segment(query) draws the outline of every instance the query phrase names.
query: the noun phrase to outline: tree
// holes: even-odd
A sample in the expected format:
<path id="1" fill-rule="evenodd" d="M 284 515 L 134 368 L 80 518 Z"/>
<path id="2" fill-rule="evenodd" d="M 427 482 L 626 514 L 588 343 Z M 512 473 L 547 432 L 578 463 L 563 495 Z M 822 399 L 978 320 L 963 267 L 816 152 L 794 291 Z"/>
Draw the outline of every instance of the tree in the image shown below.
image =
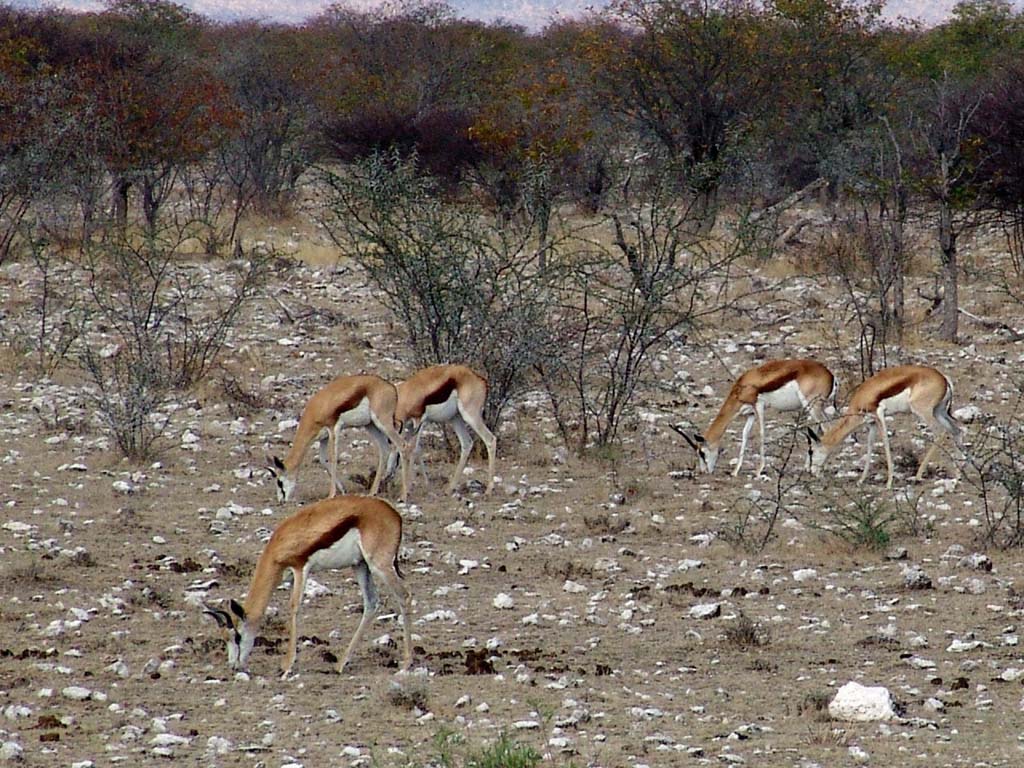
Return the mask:
<path id="1" fill-rule="evenodd" d="M 299 29 L 245 23 L 230 26 L 217 38 L 220 47 L 215 73 L 226 84 L 235 122 L 227 141 L 217 146 L 216 150 L 235 198 L 243 208 L 253 207 L 267 213 L 280 211 L 290 203 L 302 174 L 308 169 L 315 156 L 315 112 L 312 97 L 320 82 L 322 70 L 317 52 L 311 48 L 312 40 Z"/>
<path id="2" fill-rule="evenodd" d="M 986 98 L 972 83 L 957 82 L 947 75 L 922 86 L 910 126 L 910 136 L 914 146 L 913 170 L 915 187 L 933 207 L 940 261 L 942 289 L 942 312 L 939 333 L 941 340 L 955 343 L 958 339 L 959 315 L 959 269 L 958 250 L 960 237 L 980 224 L 986 214 L 982 203 L 983 169 L 990 160 L 987 150 L 975 135 L 974 124 L 979 107 Z"/>
<path id="3" fill-rule="evenodd" d="M 982 142 L 986 155 L 991 159 L 979 171 L 979 181 L 984 183 L 985 205 L 992 208 L 1004 227 L 1017 278 L 1024 277 L 1024 91 L 1019 87 L 1024 78 L 1024 66 L 1015 62 L 995 69 L 989 81 L 991 97 L 982 101 L 975 116 L 974 125 L 978 140 Z"/>
<path id="4" fill-rule="evenodd" d="M 655 141 L 672 161 L 679 163 L 701 212 L 701 231 L 708 232 L 716 220 L 719 192 L 732 149 L 755 121 L 761 118 L 775 97 L 780 60 L 765 33 L 764 10 L 752 0 L 620 0 L 609 7 L 609 17 L 625 26 L 625 34 L 594 50 L 602 75 L 602 93 L 609 106 L 637 126 L 642 140 Z"/>

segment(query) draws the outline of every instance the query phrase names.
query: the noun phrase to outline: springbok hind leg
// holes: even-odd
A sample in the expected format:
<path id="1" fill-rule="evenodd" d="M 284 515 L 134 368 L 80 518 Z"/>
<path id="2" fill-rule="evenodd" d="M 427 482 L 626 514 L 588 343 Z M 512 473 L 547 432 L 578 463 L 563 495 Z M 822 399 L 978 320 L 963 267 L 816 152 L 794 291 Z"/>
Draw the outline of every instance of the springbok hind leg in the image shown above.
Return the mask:
<path id="1" fill-rule="evenodd" d="M 376 614 L 378 603 L 377 593 L 369 567 L 366 562 L 362 561 L 353 568 L 363 597 L 363 612 L 356 630 L 337 668 L 339 674 L 343 672 L 356 645 L 364 632 L 366 627 Z"/>
<path id="2" fill-rule="evenodd" d="M 403 643 L 402 660 L 398 671 L 406 671 L 411 666 L 412 658 L 412 651 L 410 627 L 412 617 L 411 612 L 411 596 L 401 577 L 392 564 L 387 567 L 379 568 L 372 566 L 373 574 L 384 582 L 397 600 L 403 629 Z"/>

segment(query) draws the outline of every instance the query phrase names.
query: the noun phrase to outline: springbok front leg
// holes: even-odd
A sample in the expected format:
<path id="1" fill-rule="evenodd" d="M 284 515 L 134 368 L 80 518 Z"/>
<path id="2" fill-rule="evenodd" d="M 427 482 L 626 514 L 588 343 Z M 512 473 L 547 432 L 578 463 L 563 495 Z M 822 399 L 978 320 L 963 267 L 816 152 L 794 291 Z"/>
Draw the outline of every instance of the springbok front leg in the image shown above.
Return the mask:
<path id="1" fill-rule="evenodd" d="M 756 414 L 752 409 L 747 417 L 742 430 L 740 447 L 738 456 L 736 466 L 732 473 L 733 477 L 738 476 L 744 460 L 747 447 L 752 430 L 756 420 Z"/>

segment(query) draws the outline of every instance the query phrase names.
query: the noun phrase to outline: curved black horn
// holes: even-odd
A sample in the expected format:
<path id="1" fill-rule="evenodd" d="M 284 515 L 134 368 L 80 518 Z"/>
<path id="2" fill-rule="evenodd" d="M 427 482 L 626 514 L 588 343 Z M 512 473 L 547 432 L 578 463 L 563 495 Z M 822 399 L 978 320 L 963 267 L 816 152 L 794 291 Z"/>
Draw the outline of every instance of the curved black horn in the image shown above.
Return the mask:
<path id="1" fill-rule="evenodd" d="M 219 626 L 226 628 L 231 626 L 230 616 L 223 610 L 204 606 L 204 613 L 212 616 Z"/>
<path id="2" fill-rule="evenodd" d="M 694 450 L 698 450 L 698 446 L 694 439 L 685 431 L 681 425 L 673 424 L 669 426 L 680 435 Z"/>

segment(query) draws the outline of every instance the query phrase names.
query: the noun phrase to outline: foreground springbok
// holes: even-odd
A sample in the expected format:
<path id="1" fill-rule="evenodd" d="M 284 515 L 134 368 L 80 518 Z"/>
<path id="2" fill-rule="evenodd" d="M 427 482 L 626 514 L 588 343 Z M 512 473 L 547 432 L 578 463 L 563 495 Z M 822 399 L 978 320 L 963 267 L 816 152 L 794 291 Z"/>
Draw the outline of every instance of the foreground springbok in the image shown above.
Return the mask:
<path id="1" fill-rule="evenodd" d="M 936 441 L 942 432 L 948 432 L 962 455 L 964 451 L 959 425 L 950 410 L 954 387 L 947 377 L 932 367 L 916 365 L 907 365 L 884 369 L 866 380 L 855 389 L 843 414 L 827 433 L 821 436 L 808 426 L 809 452 L 809 465 L 812 474 L 819 474 L 826 460 L 844 439 L 865 422 L 869 421 L 864 467 L 859 482 L 863 483 L 868 476 L 876 434 L 881 435 L 887 466 L 887 489 L 893 485 L 893 466 L 887 430 L 886 415 L 911 412 L 931 429 L 934 439 L 922 458 L 915 479 L 920 480 L 937 447 Z M 959 474 L 959 469 L 954 467 L 955 474 Z"/>
<path id="2" fill-rule="evenodd" d="M 757 420 L 760 434 L 760 461 L 757 474 L 763 474 L 766 464 L 764 413 L 766 406 L 781 411 L 805 410 L 819 426 L 823 420 L 823 407 L 828 399 L 834 400 L 836 389 L 836 379 L 829 369 L 817 361 L 805 359 L 785 359 L 771 361 L 746 371 L 735 381 L 717 415 L 703 434 L 698 433 L 691 436 L 679 426 L 672 426 L 697 453 L 700 470 L 709 474 L 714 472 L 720 454 L 722 438 L 729 423 L 739 414 L 747 417 L 743 428 L 738 459 L 732 473 L 735 478 L 740 472 L 752 428 Z"/>
<path id="3" fill-rule="evenodd" d="M 290 673 L 296 657 L 297 617 L 307 577 L 312 571 L 353 567 L 363 597 L 363 613 L 357 628 L 337 668 L 339 674 L 343 671 L 356 644 L 378 609 L 378 596 L 374 580 L 382 580 L 397 599 L 403 628 L 403 658 L 399 669 L 406 670 L 411 665 L 410 614 L 411 598 L 397 566 L 402 533 L 402 518 L 390 504 L 381 499 L 364 496 L 339 496 L 307 505 L 280 523 L 260 555 L 243 605 L 231 599 L 228 610 L 206 607 L 205 611 L 226 631 L 228 663 L 232 669 L 245 670 L 258 630 L 269 604 L 272 593 L 278 585 L 286 568 L 292 570 L 293 580 L 289 612 L 289 637 L 287 651 L 281 664 L 282 678 Z"/>

